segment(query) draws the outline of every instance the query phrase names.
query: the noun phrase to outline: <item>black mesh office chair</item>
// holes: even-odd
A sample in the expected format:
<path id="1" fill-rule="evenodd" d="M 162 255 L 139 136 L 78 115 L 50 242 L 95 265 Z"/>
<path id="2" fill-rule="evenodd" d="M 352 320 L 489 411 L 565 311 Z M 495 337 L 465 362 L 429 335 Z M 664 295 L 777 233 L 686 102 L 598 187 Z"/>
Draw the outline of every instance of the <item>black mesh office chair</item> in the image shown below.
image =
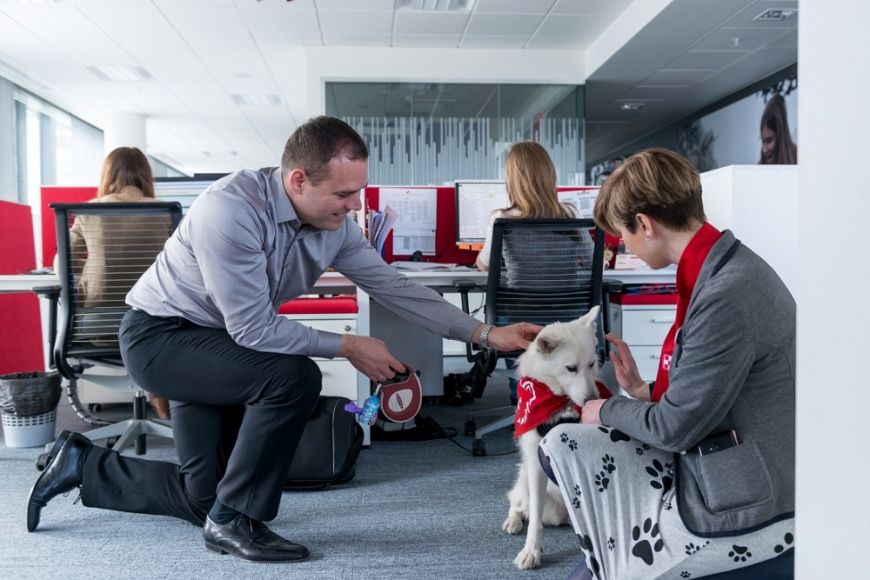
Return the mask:
<path id="1" fill-rule="evenodd" d="M 54 337 L 52 361 L 65 381 L 71 402 L 79 415 L 90 423 L 106 425 L 83 434 L 93 440 L 118 438 L 113 447 L 118 452 L 135 442 L 137 455 L 145 452 L 145 434 L 151 434 L 173 438 L 169 423 L 147 419 L 145 393 L 127 374 L 100 374 L 99 369 L 124 369 L 119 349 L 118 332 L 121 319 L 129 308 L 125 303 L 126 294 L 153 262 L 181 219 L 181 206 L 177 202 L 125 203 L 100 203 L 51 204 L 56 220 L 59 287 L 53 294 L 42 290 L 51 297 L 50 333 Z M 107 388 L 129 390 L 133 396 L 133 418 L 113 424 L 89 416 L 78 399 L 76 385 L 79 380 L 86 380 Z"/>
<path id="2" fill-rule="evenodd" d="M 487 323 L 500 326 L 523 321 L 544 325 L 558 321 L 565 322 L 575 320 L 602 301 L 602 289 L 604 236 L 591 219 L 497 219 L 494 224 L 487 281 L 485 318 Z M 506 407 L 491 411 L 505 414 L 501 419 L 478 429 L 475 417 L 469 418 L 465 433 L 474 436 L 473 455 L 486 455 L 482 437 L 491 432 L 514 425 L 514 407 Z M 474 365 L 469 374 L 473 383 L 485 380 L 493 371 L 499 358 L 516 358 L 520 353 L 501 353 L 491 349 L 472 354 L 470 344 L 466 351 Z M 604 353 L 603 325 L 599 323 L 599 347 Z M 467 288 L 462 305 L 467 306 Z"/>

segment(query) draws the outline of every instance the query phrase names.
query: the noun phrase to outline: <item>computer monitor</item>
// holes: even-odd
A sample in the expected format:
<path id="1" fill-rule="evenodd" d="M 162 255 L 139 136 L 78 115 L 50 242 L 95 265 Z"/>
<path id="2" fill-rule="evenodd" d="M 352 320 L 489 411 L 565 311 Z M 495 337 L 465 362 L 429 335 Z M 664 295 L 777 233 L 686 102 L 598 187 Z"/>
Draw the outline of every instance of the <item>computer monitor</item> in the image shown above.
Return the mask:
<path id="1" fill-rule="evenodd" d="M 176 201 L 181 204 L 183 213 L 186 213 L 196 197 L 216 180 L 227 174 L 197 174 L 192 177 L 187 177 L 159 178 L 155 179 L 155 197 L 161 201 Z"/>
<path id="2" fill-rule="evenodd" d="M 465 181 L 457 181 L 455 185 L 457 230 L 457 237 L 456 242 L 460 244 L 481 243 L 485 241 L 491 214 L 494 210 L 507 208 L 510 204 L 505 182 Z"/>

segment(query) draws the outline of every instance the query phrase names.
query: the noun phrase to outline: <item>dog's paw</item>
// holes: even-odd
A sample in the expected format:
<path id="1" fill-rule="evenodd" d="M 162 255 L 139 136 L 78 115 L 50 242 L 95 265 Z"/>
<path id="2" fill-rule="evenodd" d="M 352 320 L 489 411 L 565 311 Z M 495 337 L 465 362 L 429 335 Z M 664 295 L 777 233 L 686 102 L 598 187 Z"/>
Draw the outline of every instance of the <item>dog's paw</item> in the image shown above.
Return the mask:
<path id="1" fill-rule="evenodd" d="M 524 548 L 517 556 L 514 561 L 514 564 L 521 570 L 529 570 L 540 566 L 542 559 L 543 550 L 539 547 L 535 548 Z"/>
<path id="2" fill-rule="evenodd" d="M 503 523 L 502 526 L 502 530 L 511 535 L 516 535 L 522 532 L 523 528 L 523 521 L 521 517 L 512 515 L 509 515 Z"/>

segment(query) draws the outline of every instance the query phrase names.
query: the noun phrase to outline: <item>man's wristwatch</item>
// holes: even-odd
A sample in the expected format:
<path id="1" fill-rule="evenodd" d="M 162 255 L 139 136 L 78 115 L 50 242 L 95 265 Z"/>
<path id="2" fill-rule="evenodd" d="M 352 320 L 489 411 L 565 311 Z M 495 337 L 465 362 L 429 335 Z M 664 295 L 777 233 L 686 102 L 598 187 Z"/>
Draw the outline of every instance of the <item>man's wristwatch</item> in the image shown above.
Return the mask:
<path id="1" fill-rule="evenodd" d="M 488 324 L 484 324 L 479 336 L 479 346 L 483 349 L 488 349 L 492 348 L 488 341 L 489 335 L 494 326 Z"/>

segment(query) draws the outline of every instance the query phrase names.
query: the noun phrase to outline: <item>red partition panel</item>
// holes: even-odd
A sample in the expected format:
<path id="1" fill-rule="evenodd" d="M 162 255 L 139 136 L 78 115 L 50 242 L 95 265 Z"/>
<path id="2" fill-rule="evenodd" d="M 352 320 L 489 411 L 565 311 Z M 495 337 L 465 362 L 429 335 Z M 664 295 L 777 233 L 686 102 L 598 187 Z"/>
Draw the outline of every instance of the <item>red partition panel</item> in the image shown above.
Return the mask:
<path id="1" fill-rule="evenodd" d="M 424 261 L 444 263 L 453 263 L 465 265 L 473 265 L 477 255 L 477 251 L 461 250 L 456 245 L 456 212 L 455 187 L 436 187 L 436 226 L 435 255 L 425 255 L 420 258 Z M 380 187 L 374 186 L 365 188 L 364 197 L 364 209 L 379 210 L 379 197 Z M 408 256 L 394 256 L 392 250 L 392 233 L 390 233 L 385 242 L 384 255 L 386 261 L 391 262 L 395 259 L 406 259 Z"/>
<path id="2" fill-rule="evenodd" d="M 39 304 L 36 295 L 29 293 L 0 294 L 0 374 L 39 370 L 44 370 Z M 27 273 L 35 268 L 35 254 L 31 210 L 29 206 L 6 202 L 0 202 L 0 246 L 3 250 L 0 254 L 0 274 L 11 275 Z"/>
<path id="3" fill-rule="evenodd" d="M 48 205 L 52 203 L 73 203 L 87 201 L 97 196 L 97 187 L 76 187 L 42 186 L 41 191 L 41 201 L 40 206 L 41 210 L 42 246 L 42 264 L 46 267 L 52 267 L 54 257 L 57 252 L 54 213 Z"/>

